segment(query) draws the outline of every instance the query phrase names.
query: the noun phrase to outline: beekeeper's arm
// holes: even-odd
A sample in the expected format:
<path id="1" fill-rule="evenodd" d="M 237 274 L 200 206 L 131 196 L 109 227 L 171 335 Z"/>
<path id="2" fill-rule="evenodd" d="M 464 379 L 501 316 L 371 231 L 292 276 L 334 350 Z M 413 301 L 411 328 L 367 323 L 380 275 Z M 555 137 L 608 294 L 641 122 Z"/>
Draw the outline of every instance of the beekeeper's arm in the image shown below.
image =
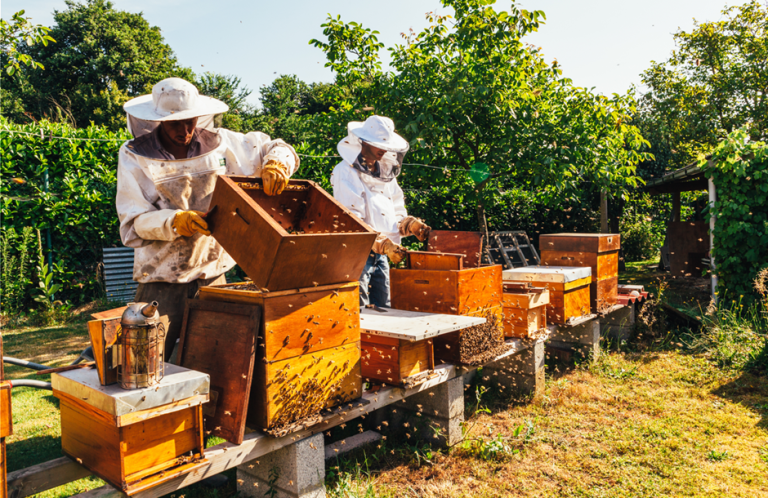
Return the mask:
<path id="1" fill-rule="evenodd" d="M 171 241 L 180 236 L 190 236 L 197 232 L 209 235 L 207 225 L 200 212 L 168 209 L 157 209 L 152 202 L 158 199 L 153 183 L 135 161 L 134 156 L 126 151 L 124 146 L 119 151 L 117 182 L 116 206 L 120 224 L 120 233 L 123 244 L 128 247 L 139 248 L 156 240 Z"/>
<path id="2" fill-rule="evenodd" d="M 231 161 L 233 165 L 227 164 L 228 174 L 243 174 L 249 176 L 254 175 L 263 179 L 265 192 L 269 195 L 276 195 L 282 192 L 291 176 L 298 170 L 300 159 L 292 147 L 280 139 L 273 140 L 266 134 L 259 132 L 239 133 L 220 128 L 219 133 L 229 146 L 229 150 L 235 154 L 237 161 Z M 241 171 L 232 171 L 238 167 Z"/>
<path id="3" fill-rule="evenodd" d="M 404 201 L 404 194 L 399 184 L 395 184 L 395 190 L 392 199 L 394 204 L 397 222 L 400 235 L 404 237 L 411 235 L 416 236 L 419 241 L 423 242 L 428 239 L 431 228 L 427 225 L 421 219 L 407 214 Z"/>

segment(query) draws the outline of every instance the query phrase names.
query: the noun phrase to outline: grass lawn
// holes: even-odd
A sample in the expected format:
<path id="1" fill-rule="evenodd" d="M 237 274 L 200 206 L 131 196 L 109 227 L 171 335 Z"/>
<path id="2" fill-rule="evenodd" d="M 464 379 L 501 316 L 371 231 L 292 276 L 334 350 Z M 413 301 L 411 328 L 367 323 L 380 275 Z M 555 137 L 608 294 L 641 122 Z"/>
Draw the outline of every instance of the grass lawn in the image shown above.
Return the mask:
<path id="1" fill-rule="evenodd" d="M 608 352 L 597 362 L 563 372 L 549 371 L 544 396 L 524 405 L 496 396 L 492 385 L 480 403 L 490 411 L 475 413 L 474 385 L 467 390 L 467 415 L 471 441 L 437 453 L 393 433 L 379 447 L 351 454 L 328 466 L 326 480 L 329 496 L 401 497 L 590 496 L 622 497 L 649 496 L 768 496 L 768 379 L 739 372 L 719 369 L 706 359 L 679 349 Z M 14 435 L 7 439 L 9 472 L 61 456 L 58 402 L 49 392 L 19 387 L 13 390 Z M 85 322 L 60 326 L 3 331 L 5 354 L 54 366 L 69 364 L 88 343 Z M 47 497 L 68 496 L 103 485 L 97 478 L 87 478 L 42 494 Z M 234 473 L 230 471 L 230 487 L 216 492 L 197 486 L 175 494 L 178 498 L 230 496 L 235 494 Z M 622 281 L 635 283 L 648 278 L 643 262 L 622 275 Z M 10 379 L 29 378 L 49 380 L 21 367 L 7 366 L 6 373 Z"/>

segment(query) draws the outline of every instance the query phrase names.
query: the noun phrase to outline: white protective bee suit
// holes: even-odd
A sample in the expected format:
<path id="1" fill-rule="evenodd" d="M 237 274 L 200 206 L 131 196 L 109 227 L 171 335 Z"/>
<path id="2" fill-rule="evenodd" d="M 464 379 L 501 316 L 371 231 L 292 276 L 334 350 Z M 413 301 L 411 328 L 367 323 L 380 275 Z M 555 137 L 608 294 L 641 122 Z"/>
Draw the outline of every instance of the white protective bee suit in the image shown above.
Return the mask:
<path id="1" fill-rule="evenodd" d="M 364 122 L 351 122 L 348 126 L 349 135 L 338 144 L 337 149 L 343 160 L 334 169 L 331 176 L 334 197 L 379 233 L 396 244 L 400 244 L 402 235 L 400 228 L 403 221 L 408 216 L 405 205 L 403 192 L 396 180 L 401 171 L 403 158 L 409 147 L 408 142 L 394 132 L 394 124 L 390 118 L 372 116 Z M 374 304 L 378 306 L 389 306 L 389 267 L 386 255 L 375 253 L 375 245 L 360 280 L 361 305 Z M 362 164 L 361 150 L 364 141 L 387 152 L 372 171 Z"/>

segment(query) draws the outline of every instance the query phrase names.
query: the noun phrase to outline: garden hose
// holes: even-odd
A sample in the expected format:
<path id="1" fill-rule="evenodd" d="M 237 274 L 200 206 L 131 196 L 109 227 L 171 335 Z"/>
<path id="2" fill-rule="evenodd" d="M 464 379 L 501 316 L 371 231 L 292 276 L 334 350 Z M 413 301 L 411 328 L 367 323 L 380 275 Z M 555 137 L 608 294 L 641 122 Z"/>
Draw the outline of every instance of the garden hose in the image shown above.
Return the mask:
<path id="1" fill-rule="evenodd" d="M 30 387 L 39 389 L 52 390 L 52 386 L 50 382 L 46 382 L 42 381 L 21 379 L 22 380 L 15 380 L 11 381 L 11 388 L 22 387 Z"/>
<path id="2" fill-rule="evenodd" d="M 45 370 L 51 368 L 51 367 L 46 366 L 25 360 L 9 357 L 3 356 L 3 363 L 6 363 L 10 364 L 24 367 L 36 370 Z"/>

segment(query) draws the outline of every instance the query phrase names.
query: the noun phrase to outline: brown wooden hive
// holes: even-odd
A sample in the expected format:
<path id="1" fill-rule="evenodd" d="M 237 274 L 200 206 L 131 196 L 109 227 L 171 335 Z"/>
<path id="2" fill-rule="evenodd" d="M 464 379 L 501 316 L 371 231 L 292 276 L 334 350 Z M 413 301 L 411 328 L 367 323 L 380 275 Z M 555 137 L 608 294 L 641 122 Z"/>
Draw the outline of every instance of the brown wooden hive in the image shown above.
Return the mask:
<path id="1" fill-rule="evenodd" d="M 261 179 L 241 176 L 218 176 L 207 219 L 214 237 L 261 290 L 276 291 L 353 281 L 360 277 L 377 234 L 369 227 L 315 183 L 307 180 L 290 180 L 287 187 L 280 195 L 268 196 L 263 191 Z"/>

